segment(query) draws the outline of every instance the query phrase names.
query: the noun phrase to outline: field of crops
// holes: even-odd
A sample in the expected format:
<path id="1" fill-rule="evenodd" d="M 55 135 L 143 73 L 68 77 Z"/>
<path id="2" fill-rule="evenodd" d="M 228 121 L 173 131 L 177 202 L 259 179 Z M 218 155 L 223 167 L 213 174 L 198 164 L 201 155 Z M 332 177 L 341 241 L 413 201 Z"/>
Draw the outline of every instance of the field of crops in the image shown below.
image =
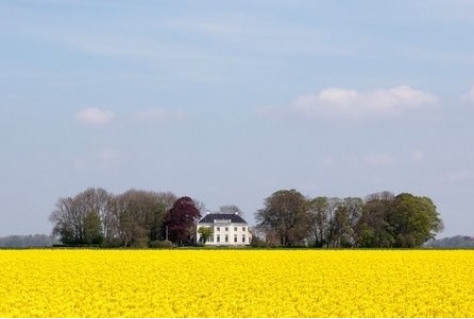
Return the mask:
<path id="1" fill-rule="evenodd" d="M 352 251 L 278 250 L 121 250 L 114 251 L 96 250 L 0 250 L 0 317 L 474 317 L 474 251 Z"/>

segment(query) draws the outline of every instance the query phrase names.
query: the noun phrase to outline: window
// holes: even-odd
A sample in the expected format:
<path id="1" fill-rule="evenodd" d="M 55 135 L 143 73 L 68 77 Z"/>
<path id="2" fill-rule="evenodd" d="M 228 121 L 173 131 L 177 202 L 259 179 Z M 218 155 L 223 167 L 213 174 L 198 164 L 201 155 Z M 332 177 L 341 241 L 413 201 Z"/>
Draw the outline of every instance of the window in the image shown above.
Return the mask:
<path id="1" fill-rule="evenodd" d="M 242 242 L 245 243 L 246 241 L 246 236 L 244 235 L 242 235 Z"/>
<path id="2" fill-rule="evenodd" d="M 245 231 L 247 229 L 244 227 L 242 227 L 242 231 Z"/>
<path id="3" fill-rule="evenodd" d="M 230 241 L 229 240 L 227 233 L 225 236 L 225 241 L 226 243 Z"/>
<path id="4" fill-rule="evenodd" d="M 210 236 L 209 241 L 211 244 L 214 240 L 214 236 Z"/>
<path id="5" fill-rule="evenodd" d="M 220 241 L 220 236 L 218 233 L 216 242 L 219 243 Z"/>
<path id="6" fill-rule="evenodd" d="M 225 227 L 225 228 L 226 233 L 229 229 L 228 227 Z"/>
<path id="7" fill-rule="evenodd" d="M 217 231 L 220 231 L 220 227 L 217 227 Z"/>
<path id="8" fill-rule="evenodd" d="M 234 227 L 234 231 L 237 231 L 237 227 Z"/>
<path id="9" fill-rule="evenodd" d="M 235 234 L 234 237 L 234 243 L 237 243 L 237 234 Z"/>

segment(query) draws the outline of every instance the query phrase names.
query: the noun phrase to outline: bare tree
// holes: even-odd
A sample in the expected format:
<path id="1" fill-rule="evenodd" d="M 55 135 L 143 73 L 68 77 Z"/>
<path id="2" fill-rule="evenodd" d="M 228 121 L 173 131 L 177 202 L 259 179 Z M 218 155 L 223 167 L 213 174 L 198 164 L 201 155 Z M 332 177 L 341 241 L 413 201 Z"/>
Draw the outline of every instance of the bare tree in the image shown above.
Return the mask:
<path id="1" fill-rule="evenodd" d="M 56 203 L 56 207 L 54 211 L 50 214 L 49 220 L 53 225 L 53 235 L 58 236 L 60 241 L 65 244 L 72 244 L 76 242 L 78 238 L 77 237 L 75 217 L 73 211 L 73 199 L 61 197 Z"/>
<path id="2" fill-rule="evenodd" d="M 171 192 L 161 193 L 134 190 L 130 190 L 117 196 L 110 194 L 102 188 L 90 188 L 71 198 L 60 198 L 56 204 L 56 208 L 50 216 L 50 220 L 53 224 L 53 233 L 59 236 L 63 244 L 103 244 L 107 246 L 145 246 L 151 241 L 158 240 L 162 235 L 162 224 L 167 207 L 171 207 L 171 203 L 176 197 Z"/>
<path id="3" fill-rule="evenodd" d="M 109 199 L 109 196 L 105 190 L 101 189 L 90 188 L 73 197 L 61 198 L 56 202 L 56 208 L 50 216 L 50 220 L 53 224 L 53 234 L 59 235 L 61 241 L 65 244 L 76 244 L 80 245 L 89 244 L 101 244 L 104 236 L 104 226 L 107 222 L 109 212 L 107 207 Z"/>
<path id="4" fill-rule="evenodd" d="M 171 197 L 169 193 L 163 196 L 163 193 L 147 192 L 132 189 L 122 194 L 117 196 L 114 202 L 114 214 L 118 222 L 118 232 L 121 244 L 125 246 L 146 246 L 152 241 L 160 239 L 162 232 L 162 227 L 167 205 L 167 200 Z"/>

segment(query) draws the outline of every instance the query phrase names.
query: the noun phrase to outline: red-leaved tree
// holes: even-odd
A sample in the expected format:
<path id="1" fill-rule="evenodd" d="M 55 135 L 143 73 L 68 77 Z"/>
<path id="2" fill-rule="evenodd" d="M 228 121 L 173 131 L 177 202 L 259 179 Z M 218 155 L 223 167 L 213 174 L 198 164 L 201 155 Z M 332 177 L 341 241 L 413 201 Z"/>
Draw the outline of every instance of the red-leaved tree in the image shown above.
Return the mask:
<path id="1" fill-rule="evenodd" d="M 181 246 L 183 244 L 192 242 L 195 228 L 195 224 L 201 216 L 200 212 L 196 207 L 194 201 L 189 197 L 185 196 L 176 200 L 173 205 L 172 208 L 167 211 L 164 223 L 165 238 Z"/>

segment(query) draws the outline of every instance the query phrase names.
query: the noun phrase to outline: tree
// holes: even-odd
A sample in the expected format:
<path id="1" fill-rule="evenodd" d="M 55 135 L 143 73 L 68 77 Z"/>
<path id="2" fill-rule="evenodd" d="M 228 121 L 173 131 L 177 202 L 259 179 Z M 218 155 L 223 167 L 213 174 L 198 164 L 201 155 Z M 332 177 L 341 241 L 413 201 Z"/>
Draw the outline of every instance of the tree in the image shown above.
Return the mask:
<path id="1" fill-rule="evenodd" d="M 32 235 L 13 235 L 4 237 L 0 237 L 0 247 L 12 247 L 16 248 L 31 247 L 49 247 L 56 243 L 56 242 L 52 236 L 45 235 L 41 234 L 36 234 Z"/>
<path id="2" fill-rule="evenodd" d="M 356 245 L 356 227 L 362 215 L 363 208 L 364 204 L 362 198 L 356 197 L 348 197 L 343 199 L 343 204 L 347 210 L 348 218 L 348 232 L 347 234 L 349 242 L 346 243 L 347 245 L 354 246 Z"/>
<path id="3" fill-rule="evenodd" d="M 455 235 L 457 236 L 443 238 L 439 239 L 435 239 L 429 240 L 426 244 L 427 247 L 456 248 L 474 248 L 474 237 L 465 236 L 459 235 Z"/>
<path id="4" fill-rule="evenodd" d="M 343 203 L 339 203 L 339 204 L 336 208 L 335 212 L 329 223 L 329 231 L 328 242 L 331 247 L 343 247 L 350 246 L 350 237 L 351 231 L 349 219 L 349 212 L 347 207 Z"/>
<path id="5" fill-rule="evenodd" d="M 103 239 L 109 237 L 109 232 L 113 232 L 112 227 L 113 227 L 109 207 L 112 195 L 102 188 L 89 188 L 78 194 L 75 198 L 81 208 L 81 210 L 84 215 L 85 228 L 84 232 L 88 232 L 89 239 L 85 238 L 86 244 L 91 244 L 86 241 L 92 240 L 96 244 L 101 244 Z M 94 228 L 88 230 L 87 228 Z"/>
<path id="6" fill-rule="evenodd" d="M 91 210 L 86 212 L 84 220 L 84 244 L 89 245 L 101 245 L 103 241 L 103 234 L 101 220 L 98 212 L 94 210 Z"/>
<path id="7" fill-rule="evenodd" d="M 163 220 L 168 206 L 171 207 L 170 200 L 176 197 L 171 193 L 160 193 L 135 190 L 131 190 L 116 196 L 111 194 L 100 188 L 89 188 L 73 197 L 61 198 L 56 202 L 56 208 L 50 216 L 50 220 L 53 224 L 53 234 L 59 237 L 60 241 L 67 245 L 95 245 L 136 247 L 141 246 L 147 246 L 150 242 L 161 238 Z"/>
<path id="8" fill-rule="evenodd" d="M 196 207 L 198 211 L 202 212 L 207 211 L 207 209 L 204 203 L 203 202 L 196 199 L 193 199 L 194 206 Z"/>
<path id="9" fill-rule="evenodd" d="M 421 197 L 406 193 L 402 193 L 396 196 L 388 192 L 383 192 L 368 196 L 364 205 L 360 219 L 356 224 L 355 235 L 357 247 L 376 247 L 380 248 L 389 247 L 400 247 L 405 248 L 421 246 L 443 229 L 443 223 L 432 200 L 427 197 Z"/>
<path id="10" fill-rule="evenodd" d="M 327 243 L 327 234 L 329 230 L 329 215 L 328 211 L 329 207 L 328 198 L 326 197 L 317 197 L 309 202 L 309 217 L 311 224 L 311 230 L 313 234 L 315 247 L 324 247 Z"/>
<path id="11" fill-rule="evenodd" d="M 204 246 L 209 239 L 210 239 L 213 234 L 213 228 L 209 227 L 201 227 L 198 230 L 199 235 L 200 233 L 200 241 Z"/>
<path id="12" fill-rule="evenodd" d="M 401 193 L 394 198 L 393 210 L 388 219 L 394 230 L 394 235 L 396 239 L 395 246 L 400 247 L 415 247 L 420 246 L 429 240 L 434 238 L 437 233 L 443 229 L 443 225 L 435 206 L 431 199 L 424 197 L 420 197 L 407 193 Z"/>
<path id="13" fill-rule="evenodd" d="M 383 248 L 392 247 L 395 241 L 395 237 L 393 235 L 393 230 L 390 224 L 387 220 L 387 217 L 393 209 L 393 204 L 394 194 L 386 191 L 385 192 L 377 193 L 367 196 L 362 210 L 361 216 L 356 225 L 355 234 L 356 242 L 356 246 L 360 247 L 375 248 Z"/>
<path id="14" fill-rule="evenodd" d="M 181 246 L 186 243 L 191 243 L 193 239 L 193 235 L 196 223 L 201 216 L 200 212 L 196 207 L 194 201 L 189 197 L 185 196 L 176 200 L 171 208 L 166 214 L 164 222 L 164 230 L 169 240 Z"/>
<path id="15" fill-rule="evenodd" d="M 110 205 L 111 195 L 101 188 L 89 188 L 73 197 L 63 198 L 58 199 L 55 210 L 51 214 L 49 219 L 53 224 L 53 235 L 59 236 L 60 241 L 64 244 L 69 245 L 79 245 L 102 244 L 103 239 L 109 237 L 109 232 L 112 232 L 113 224 L 111 218 L 112 216 L 109 207 Z"/>
<path id="16" fill-rule="evenodd" d="M 257 227 L 263 230 L 267 233 L 274 231 L 279 238 L 281 246 L 289 246 L 301 244 L 306 237 L 310 228 L 310 219 L 308 202 L 302 194 L 293 189 L 289 190 L 281 190 L 274 193 L 269 197 L 265 199 L 265 207 L 256 212 Z"/>
<path id="17" fill-rule="evenodd" d="M 53 223 L 53 228 L 52 232 L 53 236 L 58 236 L 60 241 L 64 244 L 68 245 L 73 244 L 79 241 L 79 237 L 80 229 L 76 232 L 76 225 L 78 222 L 75 217 L 73 203 L 74 205 L 73 198 L 68 198 L 60 197 L 56 203 L 56 208 L 51 214 L 49 218 L 50 222 Z"/>
<path id="18" fill-rule="evenodd" d="M 114 203 L 113 214 L 117 221 L 118 237 L 119 245 L 135 247 L 143 247 L 149 245 L 150 242 L 160 239 L 162 232 L 163 221 L 166 213 L 167 201 L 170 195 L 166 192 L 164 197 L 162 193 L 149 192 L 132 189 L 114 198 Z"/>
<path id="19" fill-rule="evenodd" d="M 166 209 L 166 211 L 170 209 L 173 205 L 176 200 L 177 200 L 177 196 L 173 193 L 169 191 L 165 192 L 162 192 L 154 193 L 156 197 L 159 201 L 165 205 Z"/>

